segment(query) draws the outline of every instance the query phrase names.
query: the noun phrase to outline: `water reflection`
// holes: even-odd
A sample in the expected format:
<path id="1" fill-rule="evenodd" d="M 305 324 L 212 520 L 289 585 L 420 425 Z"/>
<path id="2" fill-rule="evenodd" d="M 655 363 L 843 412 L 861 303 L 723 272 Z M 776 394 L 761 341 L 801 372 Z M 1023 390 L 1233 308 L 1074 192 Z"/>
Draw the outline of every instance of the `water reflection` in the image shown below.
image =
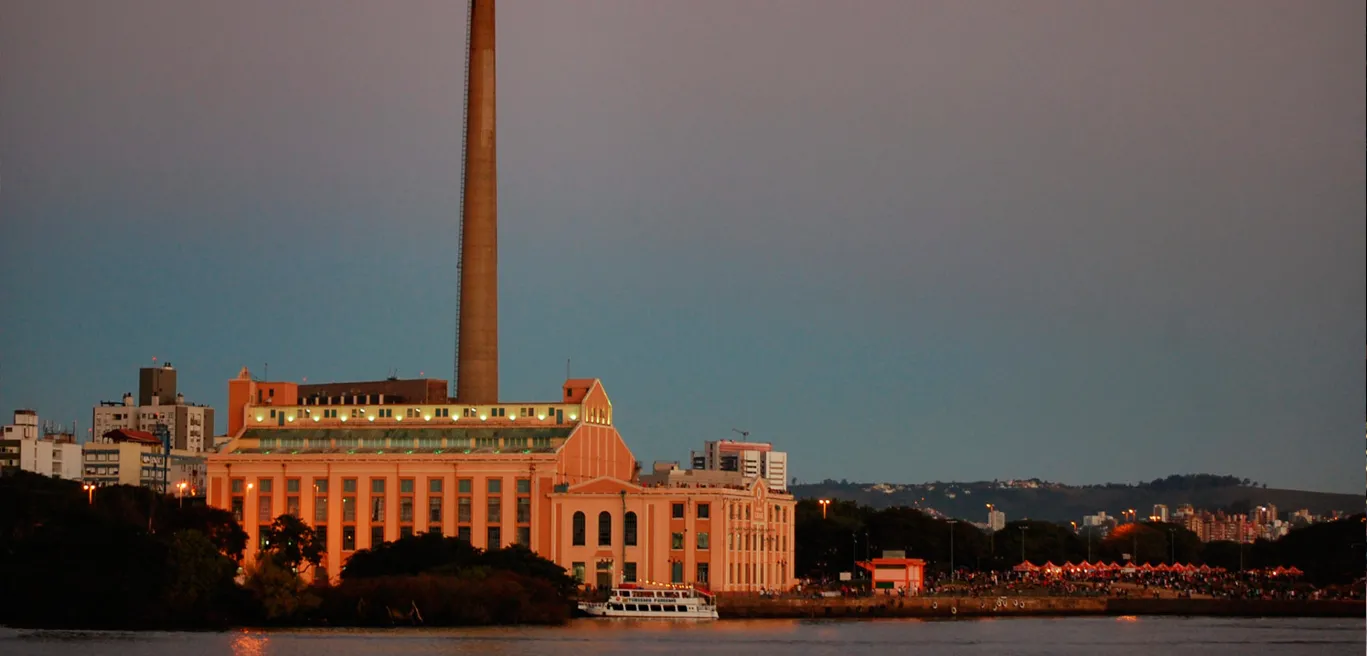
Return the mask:
<path id="1" fill-rule="evenodd" d="M 231 646 L 233 656 L 264 656 L 269 639 L 265 633 L 248 632 L 244 631 L 237 634 L 233 639 Z"/>

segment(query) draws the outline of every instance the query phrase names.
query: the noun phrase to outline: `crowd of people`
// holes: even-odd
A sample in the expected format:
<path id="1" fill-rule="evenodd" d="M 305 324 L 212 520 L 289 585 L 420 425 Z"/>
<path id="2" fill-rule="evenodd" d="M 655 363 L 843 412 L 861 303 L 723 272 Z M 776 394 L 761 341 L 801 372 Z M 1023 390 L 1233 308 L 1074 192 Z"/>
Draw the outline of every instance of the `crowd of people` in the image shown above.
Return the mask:
<path id="1" fill-rule="evenodd" d="M 920 591 L 910 591 L 902 588 L 870 590 L 866 581 L 805 581 L 793 592 L 802 596 L 840 595 L 845 596 L 887 595 L 892 596 L 922 595 L 976 597 L 1024 596 L 1123 597 L 1282 600 L 1342 599 L 1363 600 L 1367 581 L 1361 579 L 1350 585 L 1317 587 L 1301 581 L 1299 577 L 1265 570 L 1229 571 L 1220 570 L 1175 572 L 1106 570 L 1036 571 L 1021 572 L 960 572 L 955 576 L 943 575 L 926 577 Z"/>

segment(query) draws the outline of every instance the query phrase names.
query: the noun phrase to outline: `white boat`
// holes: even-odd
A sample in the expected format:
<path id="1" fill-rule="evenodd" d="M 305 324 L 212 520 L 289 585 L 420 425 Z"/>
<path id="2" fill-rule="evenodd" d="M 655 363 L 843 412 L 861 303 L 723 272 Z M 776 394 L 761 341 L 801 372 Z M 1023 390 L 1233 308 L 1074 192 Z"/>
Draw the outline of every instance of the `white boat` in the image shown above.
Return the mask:
<path id="1" fill-rule="evenodd" d="M 693 588 L 651 588 L 628 584 L 611 589 L 611 593 L 606 602 L 580 602 L 579 609 L 591 617 L 648 619 L 718 619 L 715 601 L 711 595 Z"/>

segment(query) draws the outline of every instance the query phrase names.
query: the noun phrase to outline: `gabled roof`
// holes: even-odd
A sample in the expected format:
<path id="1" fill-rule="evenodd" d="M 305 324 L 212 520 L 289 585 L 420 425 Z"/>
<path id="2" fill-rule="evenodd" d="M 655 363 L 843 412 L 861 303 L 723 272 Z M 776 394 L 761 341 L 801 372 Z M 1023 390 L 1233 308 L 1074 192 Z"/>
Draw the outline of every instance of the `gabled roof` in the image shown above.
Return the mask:
<path id="1" fill-rule="evenodd" d="M 584 378 L 580 379 L 567 379 L 562 387 L 566 393 L 562 403 L 581 403 L 595 385 L 599 384 L 598 379 L 592 378 Z"/>
<path id="2" fill-rule="evenodd" d="M 128 429 L 115 429 L 105 433 L 102 437 L 117 442 L 132 442 L 136 443 L 160 446 L 163 442 L 150 432 Z"/>

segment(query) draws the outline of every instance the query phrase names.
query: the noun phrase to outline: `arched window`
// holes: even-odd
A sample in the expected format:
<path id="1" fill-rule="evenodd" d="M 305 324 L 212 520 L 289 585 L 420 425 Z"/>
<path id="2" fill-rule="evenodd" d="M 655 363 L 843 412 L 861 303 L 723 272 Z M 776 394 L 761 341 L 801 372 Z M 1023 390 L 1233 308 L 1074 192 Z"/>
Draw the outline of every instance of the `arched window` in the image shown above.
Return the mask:
<path id="1" fill-rule="evenodd" d="M 637 546 L 637 516 L 635 512 L 627 512 L 624 517 L 624 544 L 627 546 Z"/>
<path id="2" fill-rule="evenodd" d="M 598 518 L 598 546 L 604 546 L 611 545 L 612 541 L 612 518 L 610 512 L 604 511 L 599 513 Z"/>
<path id="3" fill-rule="evenodd" d="M 586 519 L 585 514 L 581 511 L 576 511 L 572 518 L 572 546 L 584 546 L 586 539 Z"/>

